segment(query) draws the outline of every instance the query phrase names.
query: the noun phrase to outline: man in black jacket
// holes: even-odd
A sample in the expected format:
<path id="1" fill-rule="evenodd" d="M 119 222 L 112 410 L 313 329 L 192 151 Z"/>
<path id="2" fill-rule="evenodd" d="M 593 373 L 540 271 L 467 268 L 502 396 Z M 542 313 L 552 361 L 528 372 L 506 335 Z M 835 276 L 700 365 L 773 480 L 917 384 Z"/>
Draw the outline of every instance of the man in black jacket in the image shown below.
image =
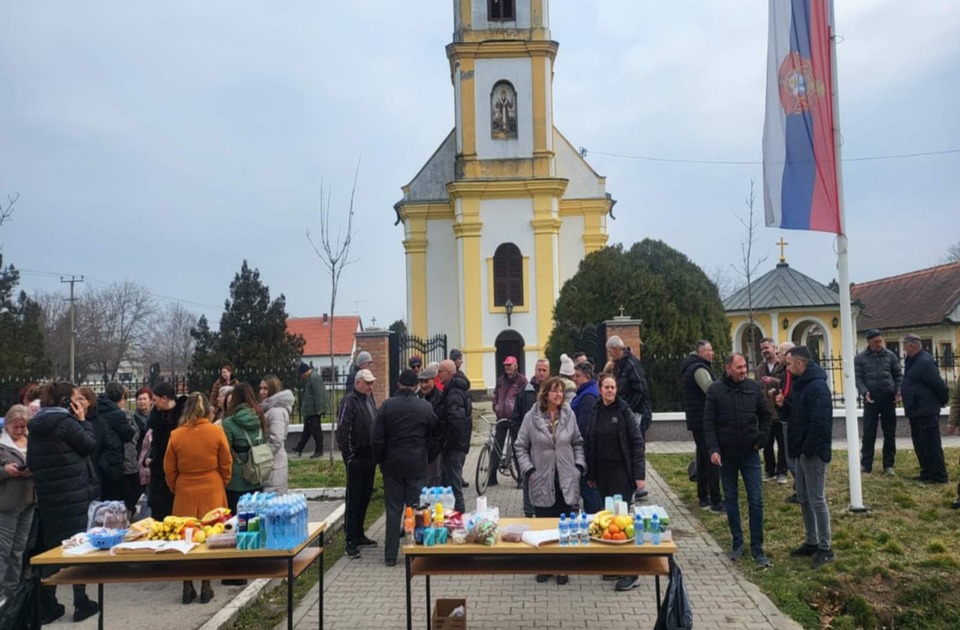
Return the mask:
<path id="1" fill-rule="evenodd" d="M 909 419 L 912 439 L 920 467 L 920 475 L 914 479 L 929 484 L 948 483 L 948 477 L 945 464 L 939 425 L 940 408 L 947 403 L 949 396 L 948 387 L 940 374 L 936 363 L 929 353 L 922 349 L 920 338 L 913 334 L 908 334 L 903 337 L 903 346 L 906 357 L 901 390 L 905 414 Z"/>
<path id="2" fill-rule="evenodd" d="M 445 482 L 453 489 L 456 510 L 462 513 L 466 510 L 463 495 L 463 466 L 469 447 L 472 431 L 472 402 L 469 392 L 470 382 L 457 371 L 455 362 L 449 359 L 441 362 L 438 375 L 444 388 L 437 405 L 437 413 L 443 433 L 442 443 L 441 465 Z"/>
<path id="3" fill-rule="evenodd" d="M 896 404 L 901 398 L 900 390 L 902 379 L 902 373 L 899 357 L 885 347 L 881 331 L 877 329 L 871 329 L 866 332 L 868 347 L 854 358 L 857 391 L 864 401 L 863 422 L 863 438 L 861 452 L 861 472 L 872 472 L 878 419 L 883 433 L 882 462 L 884 473 L 893 477 L 896 451 Z"/>
<path id="4" fill-rule="evenodd" d="M 652 410 L 649 399 L 649 389 L 641 362 L 624 343 L 619 336 L 613 335 L 606 341 L 606 348 L 610 357 L 614 361 L 613 374 L 617 381 L 617 396 L 624 400 L 633 412 L 642 430 L 644 437 L 652 421 Z"/>
<path id="5" fill-rule="evenodd" d="M 711 365 L 715 355 L 711 342 L 701 339 L 696 345 L 696 352 L 687 355 L 682 365 L 681 374 L 683 393 L 683 403 L 687 429 L 692 432 L 696 447 L 695 454 L 697 470 L 697 491 L 700 509 L 709 509 L 716 513 L 725 513 L 720 491 L 719 470 L 710 463 L 703 430 L 703 415 L 707 392 L 710 386 L 716 379 L 711 369 Z"/>
<path id="6" fill-rule="evenodd" d="M 738 561 L 744 552 L 744 541 L 738 497 L 738 477 L 742 475 L 747 495 L 751 554 L 760 568 L 769 568 L 770 562 L 763 550 L 763 510 L 760 453 L 768 438 L 772 418 L 765 395 L 757 381 L 747 379 L 747 368 L 744 356 L 733 352 L 724 359 L 725 375 L 711 385 L 706 396 L 703 419 L 704 434 L 712 465 L 719 466 L 732 542 L 731 560 Z"/>
<path id="7" fill-rule="evenodd" d="M 548 359 L 542 357 L 536 361 L 534 375 L 528 382 L 522 391 L 518 393 L 514 406 L 510 429 L 514 445 L 516 442 L 517 434 L 525 416 L 537 403 L 540 384 L 550 377 L 550 364 Z M 529 497 L 529 489 L 526 477 L 522 477 L 521 481 L 523 492 L 523 510 L 525 518 L 533 518 L 535 514 L 534 507 Z"/>
<path id="8" fill-rule="evenodd" d="M 787 351 L 785 359 L 786 366 L 792 377 L 791 412 L 788 450 L 796 455 L 797 493 L 802 512 L 805 532 L 805 543 L 790 553 L 792 557 L 812 557 L 812 569 L 837 559 L 831 547 L 831 525 L 829 509 L 825 496 L 825 479 L 826 467 L 831 460 L 833 419 L 832 401 L 824 370 L 813 362 L 810 350 L 805 346 L 797 346 Z"/>
<path id="9" fill-rule="evenodd" d="M 135 435 L 134 429 L 129 423 L 125 414 L 117 404 L 123 399 L 125 389 L 119 382 L 108 382 L 105 388 L 105 393 L 98 397 L 97 408 L 104 430 L 103 440 L 100 450 L 97 466 L 100 473 L 101 485 L 101 499 L 105 501 L 110 500 L 124 500 L 124 444 L 131 442 Z"/>
<path id="10" fill-rule="evenodd" d="M 416 506 L 419 501 L 419 494 L 427 467 L 427 439 L 436 426 L 437 418 L 430 403 L 418 397 L 415 390 L 418 383 L 418 373 L 410 368 L 400 373 L 396 393 L 381 405 L 375 420 L 373 435 L 373 461 L 379 463 L 383 476 L 386 519 L 385 550 L 385 565 L 395 566 L 397 559 L 402 514 L 405 506 Z"/>
<path id="11" fill-rule="evenodd" d="M 369 370 L 360 369 L 355 376 L 354 388 L 348 392 L 341 403 L 337 432 L 337 438 L 347 473 L 344 528 L 345 534 L 345 552 L 352 560 L 360 557 L 359 546 L 375 547 L 377 543 L 366 536 L 363 530 L 366 513 L 372 495 L 375 475 L 375 467 L 372 448 L 372 439 L 376 408 L 372 395 L 372 385 L 376 379 Z"/>

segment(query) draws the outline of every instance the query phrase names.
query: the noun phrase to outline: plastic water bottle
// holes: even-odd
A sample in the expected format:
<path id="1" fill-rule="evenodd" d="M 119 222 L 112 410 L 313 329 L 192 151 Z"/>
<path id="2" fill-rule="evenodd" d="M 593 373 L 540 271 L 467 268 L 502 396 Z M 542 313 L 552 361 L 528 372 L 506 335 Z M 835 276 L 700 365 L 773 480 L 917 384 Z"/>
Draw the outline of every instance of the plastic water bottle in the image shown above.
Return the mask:
<path id="1" fill-rule="evenodd" d="M 444 499 L 443 504 L 445 510 L 452 510 L 455 506 L 455 496 L 452 487 L 447 486 L 444 491 Z"/>
<path id="2" fill-rule="evenodd" d="M 428 504 L 429 500 L 428 487 L 422 487 L 420 495 L 419 506 L 423 506 Z"/>
<path id="3" fill-rule="evenodd" d="M 644 522 L 641 513 L 637 511 L 634 517 L 635 543 L 636 546 L 642 546 L 644 539 Z"/>
<path id="4" fill-rule="evenodd" d="M 566 518 L 566 516 L 563 512 L 560 516 L 558 525 L 559 535 L 559 546 L 569 546 L 569 536 L 570 536 L 568 524 Z"/>
<path id="5" fill-rule="evenodd" d="M 661 544 L 661 535 L 659 517 L 657 513 L 654 513 L 651 520 L 651 524 L 652 544 L 657 545 Z"/>
<path id="6" fill-rule="evenodd" d="M 589 528 L 589 521 L 588 516 L 585 512 L 581 512 L 580 517 L 579 536 L 581 545 L 590 545 Z"/>

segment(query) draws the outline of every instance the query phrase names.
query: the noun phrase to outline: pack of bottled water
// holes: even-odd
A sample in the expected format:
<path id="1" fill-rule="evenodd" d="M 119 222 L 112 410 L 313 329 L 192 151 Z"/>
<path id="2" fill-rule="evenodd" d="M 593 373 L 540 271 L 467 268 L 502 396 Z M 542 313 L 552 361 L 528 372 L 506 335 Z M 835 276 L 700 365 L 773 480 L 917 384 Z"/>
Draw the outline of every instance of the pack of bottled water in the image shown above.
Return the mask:
<path id="1" fill-rule="evenodd" d="M 420 495 L 420 506 L 434 508 L 439 502 L 445 510 L 452 510 L 455 505 L 455 498 L 452 487 L 449 486 L 445 487 L 422 487 Z"/>
<path id="2" fill-rule="evenodd" d="M 252 523 L 257 523 L 260 534 L 260 547 L 275 550 L 291 549 L 303 543 L 308 537 L 309 515 L 306 497 L 302 494 L 279 494 L 271 493 L 244 494 L 238 502 L 238 529 L 242 532 L 250 532 Z"/>

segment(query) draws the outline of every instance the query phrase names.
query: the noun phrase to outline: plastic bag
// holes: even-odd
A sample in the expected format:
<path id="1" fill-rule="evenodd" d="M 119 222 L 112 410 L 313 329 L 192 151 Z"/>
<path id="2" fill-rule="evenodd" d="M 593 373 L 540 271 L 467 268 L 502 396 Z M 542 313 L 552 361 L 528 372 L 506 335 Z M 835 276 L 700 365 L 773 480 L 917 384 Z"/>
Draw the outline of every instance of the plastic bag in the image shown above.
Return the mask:
<path id="1" fill-rule="evenodd" d="M 21 630 L 33 628 L 32 617 L 36 596 L 35 581 L 29 576 L 25 575 L 0 610 L 0 630 Z"/>
<path id="2" fill-rule="evenodd" d="M 92 502 L 88 509 L 88 518 L 87 531 L 96 527 L 103 527 L 117 529 L 128 529 L 130 525 L 129 516 L 124 501 L 105 501 L 101 502 Z"/>
<path id="3" fill-rule="evenodd" d="M 693 626 L 693 612 L 680 568 L 672 556 L 669 561 L 670 568 L 669 581 L 664 599 L 659 610 L 654 630 L 691 630 Z"/>

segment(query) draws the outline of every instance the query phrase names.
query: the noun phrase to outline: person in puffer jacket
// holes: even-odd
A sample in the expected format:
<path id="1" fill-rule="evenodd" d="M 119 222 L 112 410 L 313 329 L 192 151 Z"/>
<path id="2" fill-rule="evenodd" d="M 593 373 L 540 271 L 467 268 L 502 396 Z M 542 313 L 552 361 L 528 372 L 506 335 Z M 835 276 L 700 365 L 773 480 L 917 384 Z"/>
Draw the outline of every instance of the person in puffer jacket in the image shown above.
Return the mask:
<path id="1" fill-rule="evenodd" d="M 259 390 L 262 408 L 267 421 L 269 437 L 268 443 L 273 454 L 273 469 L 264 487 L 264 491 L 271 492 L 285 493 L 288 488 L 288 461 L 285 445 L 290 423 L 290 415 L 292 411 L 295 398 L 291 390 L 283 389 L 282 383 L 278 377 L 272 374 L 264 377 L 260 384 Z"/>

